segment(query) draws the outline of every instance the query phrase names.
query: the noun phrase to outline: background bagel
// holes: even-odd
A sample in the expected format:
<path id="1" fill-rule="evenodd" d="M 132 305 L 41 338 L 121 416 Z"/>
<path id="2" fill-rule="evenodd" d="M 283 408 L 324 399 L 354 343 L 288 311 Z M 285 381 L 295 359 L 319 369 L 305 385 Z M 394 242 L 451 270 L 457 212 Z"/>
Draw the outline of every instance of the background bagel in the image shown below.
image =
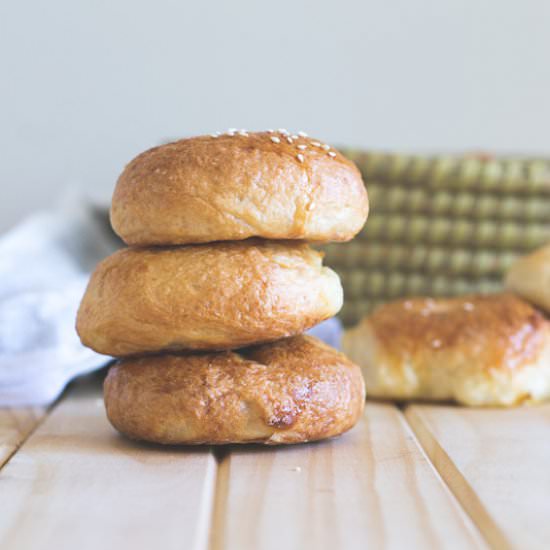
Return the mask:
<path id="1" fill-rule="evenodd" d="M 518 294 L 527 300 L 549 313 L 550 313 L 550 244 L 549 244 L 525 256 L 518 258 L 511 266 L 507 274 L 505 283 L 507 288 Z"/>
<path id="2" fill-rule="evenodd" d="M 356 327 L 345 333 L 343 340 L 343 351 L 362 368 L 370 396 L 397 399 L 452 400 L 468 405 L 489 405 L 510 406 L 526 401 L 537 402 L 550 398 L 550 323 L 530 305 L 513 294 L 500 294 L 447 299 L 417 299 L 401 300 L 381 306 Z"/>
<path id="3" fill-rule="evenodd" d="M 106 355 L 123 356 L 171 350 L 194 349 L 230 349 L 281 338 L 300 333 L 323 320 L 336 314 L 342 306 L 343 295 L 339 278 L 331 269 L 322 266 L 322 254 L 301 243 L 281 243 L 254 240 L 245 242 L 225 243 L 164 249 L 126 249 L 118 251 L 100 263 L 93 274 L 81 303 L 77 317 L 77 330 L 84 345 Z"/>
<path id="4" fill-rule="evenodd" d="M 314 338 L 303 335 L 238 352 L 179 355 L 164 355 L 121 360 L 110 369 L 104 385 L 106 409 L 110 421 L 116 429 L 132 438 L 167 444 L 234 443 L 260 442 L 265 444 L 296 443 L 321 439 L 341 434 L 351 428 L 357 421 L 364 407 L 365 391 L 360 369 L 342 354 Z"/>
<path id="5" fill-rule="evenodd" d="M 200 243 L 224 240 L 240 240 L 256 236 L 271 239 L 300 239 L 323 242 L 349 240 L 364 226 L 368 212 L 368 197 L 360 174 L 353 162 L 315 139 L 267 132 L 245 134 L 207 136 L 185 139 L 148 150 L 131 161 L 120 176 L 112 198 L 111 223 L 117 234 L 129 245 L 159 245 Z"/>

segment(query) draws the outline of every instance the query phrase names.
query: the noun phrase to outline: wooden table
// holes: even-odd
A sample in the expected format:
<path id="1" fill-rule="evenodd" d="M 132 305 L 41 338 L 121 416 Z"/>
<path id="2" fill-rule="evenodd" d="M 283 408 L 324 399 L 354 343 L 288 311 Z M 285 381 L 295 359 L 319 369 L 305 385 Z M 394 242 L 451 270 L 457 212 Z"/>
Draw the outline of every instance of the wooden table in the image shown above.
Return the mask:
<path id="1" fill-rule="evenodd" d="M 390 404 L 368 402 L 364 418 L 352 431 L 337 440 L 292 447 L 167 448 L 130 442 L 116 434 L 106 419 L 101 394 L 101 379 L 97 375 L 73 384 L 58 403 L 49 409 L 2 410 L 0 419 L 0 549 L 77 549 L 277 549 L 374 549 L 487 548 L 550 549 L 550 406 L 505 410 L 474 410 L 448 406 L 413 405 L 402 410 Z"/>

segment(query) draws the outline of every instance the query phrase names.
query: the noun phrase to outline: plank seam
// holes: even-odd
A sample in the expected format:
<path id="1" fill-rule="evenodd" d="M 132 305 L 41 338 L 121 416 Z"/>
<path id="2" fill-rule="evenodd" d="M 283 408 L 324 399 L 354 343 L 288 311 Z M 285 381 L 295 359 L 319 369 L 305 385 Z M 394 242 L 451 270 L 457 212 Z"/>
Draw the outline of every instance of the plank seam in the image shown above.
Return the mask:
<path id="1" fill-rule="evenodd" d="M 446 482 L 426 451 L 419 438 L 405 415 L 405 405 L 401 404 L 398 407 L 400 414 L 400 418 L 405 430 L 414 440 L 418 448 L 419 452 L 431 469 L 435 478 L 439 481 L 445 492 L 456 508 L 459 512 L 464 522 L 466 529 L 470 531 L 475 538 L 477 538 L 480 544 L 485 547 L 490 547 L 486 538 L 459 501 L 454 493 Z"/>
<path id="2" fill-rule="evenodd" d="M 212 529 L 213 514 L 215 502 L 217 473 L 218 469 L 218 461 L 213 448 L 210 448 L 209 462 L 204 485 L 202 491 L 200 502 L 201 513 L 199 515 L 199 525 L 197 530 L 198 534 L 197 538 L 193 547 L 196 550 L 208 550 L 209 546 Z"/>
<path id="3" fill-rule="evenodd" d="M 222 550 L 224 538 L 226 514 L 229 486 L 229 472 L 230 448 L 226 447 L 214 447 L 212 451 L 216 462 L 216 469 L 214 483 L 214 498 L 210 521 L 210 534 L 208 548 L 211 550 Z"/>
<path id="4" fill-rule="evenodd" d="M 56 400 L 54 403 L 46 407 L 42 415 L 38 418 L 33 426 L 14 446 L 12 450 L 0 463 L 0 472 L 5 468 L 14 456 L 42 424 L 49 415 L 58 404 L 61 400 Z"/>
<path id="5" fill-rule="evenodd" d="M 459 506 L 474 524 L 482 537 L 490 547 L 499 550 L 509 549 L 513 547 L 488 512 L 472 487 L 448 454 L 439 443 L 431 430 L 414 409 L 409 406 L 404 411 L 403 417 L 418 441 L 420 446 L 430 463 L 439 475 L 447 488 L 454 496 Z"/>

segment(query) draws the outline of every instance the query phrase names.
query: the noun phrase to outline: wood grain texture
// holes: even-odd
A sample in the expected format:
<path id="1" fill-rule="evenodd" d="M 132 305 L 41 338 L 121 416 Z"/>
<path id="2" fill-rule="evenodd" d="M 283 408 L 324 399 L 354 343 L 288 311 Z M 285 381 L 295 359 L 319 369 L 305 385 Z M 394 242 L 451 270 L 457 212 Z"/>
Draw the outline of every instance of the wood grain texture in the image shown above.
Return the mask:
<path id="1" fill-rule="evenodd" d="M 425 457 L 397 408 L 384 404 L 368 404 L 365 416 L 353 430 L 340 438 L 321 443 L 288 448 L 270 449 L 246 447 L 233 449 L 222 461 L 217 480 L 216 502 L 211 541 L 212 550 L 255 549 L 297 549 L 376 548 L 477 548 L 485 546 L 478 533 Z"/>
<path id="2" fill-rule="evenodd" d="M 184 449 L 135 444 L 119 436 L 107 423 L 98 380 L 71 388 L 68 394 L 13 457 L 0 474 L 0 547 L 12 550 L 126 548 L 134 550 L 156 548 L 201 549 L 207 546 L 216 467 L 215 459 L 207 448 Z"/>
<path id="3" fill-rule="evenodd" d="M 28 408 L 8 409 L 0 409 L 0 467 L 1 469 L 4 465 L 35 428 L 46 413 L 46 409 L 38 407 L 26 407 Z"/>
<path id="4" fill-rule="evenodd" d="M 506 410 L 492 409 L 467 409 L 449 406 L 414 405 L 407 409 L 406 416 L 428 455 L 464 508 L 476 523 L 487 540 L 496 548 L 547 549 L 550 543 L 550 405 Z"/>

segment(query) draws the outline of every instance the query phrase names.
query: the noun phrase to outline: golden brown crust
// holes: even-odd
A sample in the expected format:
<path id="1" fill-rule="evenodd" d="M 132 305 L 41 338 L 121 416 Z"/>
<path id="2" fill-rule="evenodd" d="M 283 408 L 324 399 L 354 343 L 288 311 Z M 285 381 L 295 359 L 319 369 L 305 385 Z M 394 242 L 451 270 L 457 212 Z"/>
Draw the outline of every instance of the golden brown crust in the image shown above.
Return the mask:
<path id="1" fill-rule="evenodd" d="M 520 258 L 514 262 L 507 274 L 506 281 L 507 288 L 515 292 L 532 303 L 550 313 L 550 244 L 524 257 Z"/>
<path id="2" fill-rule="evenodd" d="M 217 243 L 168 249 L 123 249 L 107 258 L 97 266 L 81 303 L 77 318 L 77 330 L 84 345 L 106 355 L 124 356 L 168 350 L 197 349 L 211 350 L 230 349 L 281 338 L 300 333 L 323 320 L 337 314 L 342 304 L 342 290 L 338 276 L 328 268 L 322 266 L 322 254 L 301 243 L 252 240 L 238 243 Z"/>
<path id="3" fill-rule="evenodd" d="M 131 161 L 120 176 L 112 199 L 111 222 L 115 231 L 128 245 L 161 245 L 199 243 L 224 240 L 240 240 L 256 236 L 271 239 L 301 239 L 320 242 L 349 240 L 364 226 L 368 212 L 368 198 L 361 176 L 355 165 L 335 150 L 324 150 L 315 139 L 300 137 L 291 138 L 279 133 L 260 132 L 242 135 L 205 136 L 185 139 L 148 150 Z"/>
<path id="4" fill-rule="evenodd" d="M 527 303 L 511 294 L 504 293 L 484 296 L 471 296 L 449 299 L 418 299 L 400 300 L 380 307 L 356 327 L 344 335 L 343 350 L 363 368 L 369 395 L 402 399 L 454 400 L 469 405 L 511 405 L 526 401 L 539 401 L 550 397 L 550 325 L 542 315 Z"/>
<path id="5" fill-rule="evenodd" d="M 343 355 L 314 338 L 303 335 L 246 350 L 239 354 L 231 352 L 179 355 L 164 355 L 122 360 L 110 369 L 104 385 L 104 394 L 108 417 L 116 429 L 132 438 L 167 444 L 214 444 L 259 442 L 267 444 L 298 443 L 336 436 L 350 429 L 357 421 L 363 409 L 365 396 L 364 384 L 360 369 Z"/>

